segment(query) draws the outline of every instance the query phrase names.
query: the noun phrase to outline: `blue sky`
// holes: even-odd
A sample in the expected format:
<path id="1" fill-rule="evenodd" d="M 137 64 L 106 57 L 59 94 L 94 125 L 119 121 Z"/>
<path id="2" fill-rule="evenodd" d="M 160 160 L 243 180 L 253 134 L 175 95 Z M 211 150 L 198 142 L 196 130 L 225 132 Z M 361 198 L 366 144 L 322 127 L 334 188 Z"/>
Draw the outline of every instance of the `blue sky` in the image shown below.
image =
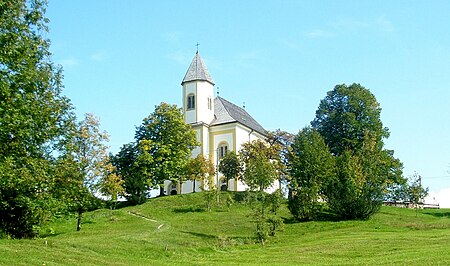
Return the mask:
<path id="1" fill-rule="evenodd" d="M 148 1 L 80 0 L 74 1 L 50 0 L 47 11 L 52 45 L 53 61 L 64 66 L 64 92 L 72 101 L 80 118 L 87 112 L 94 112 L 100 119 L 103 127 L 111 136 L 110 147 L 114 154 L 121 146 L 133 140 L 135 129 L 160 101 L 181 105 L 181 82 L 196 50 L 196 42 L 200 43 L 199 50 L 222 96 L 238 105 L 245 103 L 247 111 L 268 130 L 281 129 L 294 133 L 310 123 L 321 99 L 337 84 L 359 83 L 374 93 L 382 108 L 382 122 L 390 129 L 391 135 L 386 144 L 404 164 L 404 174 L 409 177 L 415 171 L 422 175 L 424 184 L 442 201 L 450 192 L 450 58 L 450 24 L 448 20 L 450 1 L 186 1 Z"/>

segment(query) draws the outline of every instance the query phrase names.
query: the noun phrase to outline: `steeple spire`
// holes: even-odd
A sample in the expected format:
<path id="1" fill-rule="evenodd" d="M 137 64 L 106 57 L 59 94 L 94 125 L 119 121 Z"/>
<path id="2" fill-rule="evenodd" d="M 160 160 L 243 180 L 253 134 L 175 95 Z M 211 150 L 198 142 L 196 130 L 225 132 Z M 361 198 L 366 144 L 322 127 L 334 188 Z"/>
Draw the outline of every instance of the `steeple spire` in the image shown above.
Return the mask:
<path id="1" fill-rule="evenodd" d="M 197 50 L 197 51 L 189 67 L 181 84 L 182 86 L 185 82 L 198 80 L 202 81 L 206 81 L 214 85 L 214 81 L 209 73 L 205 64 Z"/>

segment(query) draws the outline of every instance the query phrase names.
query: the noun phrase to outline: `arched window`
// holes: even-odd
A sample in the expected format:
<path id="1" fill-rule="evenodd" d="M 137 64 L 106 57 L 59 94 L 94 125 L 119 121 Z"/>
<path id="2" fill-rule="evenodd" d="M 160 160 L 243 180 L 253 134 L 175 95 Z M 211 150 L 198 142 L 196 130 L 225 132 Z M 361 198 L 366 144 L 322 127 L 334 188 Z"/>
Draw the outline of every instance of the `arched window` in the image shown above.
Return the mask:
<path id="1" fill-rule="evenodd" d="M 187 97 L 187 110 L 190 110 L 195 109 L 195 95 L 193 94 L 189 94 Z"/>
<path id="2" fill-rule="evenodd" d="M 220 144 L 217 151 L 218 153 L 218 158 L 221 159 L 223 158 L 228 151 L 228 144 L 224 142 Z"/>

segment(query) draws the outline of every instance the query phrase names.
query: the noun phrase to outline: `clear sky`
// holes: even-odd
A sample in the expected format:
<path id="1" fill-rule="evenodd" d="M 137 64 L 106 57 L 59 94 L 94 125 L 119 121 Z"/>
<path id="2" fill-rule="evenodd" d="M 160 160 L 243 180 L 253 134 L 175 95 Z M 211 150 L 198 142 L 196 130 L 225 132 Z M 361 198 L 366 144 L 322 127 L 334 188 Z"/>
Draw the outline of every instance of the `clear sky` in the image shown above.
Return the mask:
<path id="1" fill-rule="evenodd" d="M 122 145 L 133 140 L 135 129 L 160 101 L 181 105 L 181 82 L 196 51 L 196 42 L 200 43 L 199 50 L 222 96 L 238 105 L 245 103 L 247 111 L 268 130 L 280 129 L 296 133 L 313 119 L 320 100 L 337 84 L 359 83 L 374 93 L 382 108 L 382 122 L 390 129 L 391 135 L 386 144 L 404 164 L 404 174 L 407 178 L 416 171 L 441 203 L 450 205 L 450 55 L 450 1 L 372 1 L 214 1 L 84 0 L 50 0 L 47 11 L 53 60 L 64 67 L 65 94 L 72 100 L 79 118 L 91 111 L 100 118 L 102 126 L 111 136 L 111 152 L 116 153 Z"/>

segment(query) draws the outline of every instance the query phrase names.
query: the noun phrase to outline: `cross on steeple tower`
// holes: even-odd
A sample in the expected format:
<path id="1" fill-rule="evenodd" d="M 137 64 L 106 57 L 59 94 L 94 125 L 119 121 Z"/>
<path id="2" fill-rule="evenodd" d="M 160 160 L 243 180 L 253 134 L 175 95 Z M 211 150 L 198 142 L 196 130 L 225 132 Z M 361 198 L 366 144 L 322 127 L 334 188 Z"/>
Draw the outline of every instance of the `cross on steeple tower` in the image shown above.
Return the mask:
<path id="1" fill-rule="evenodd" d="M 197 42 L 195 46 L 196 46 L 197 49 L 196 52 L 198 55 L 198 46 L 201 45 Z"/>

